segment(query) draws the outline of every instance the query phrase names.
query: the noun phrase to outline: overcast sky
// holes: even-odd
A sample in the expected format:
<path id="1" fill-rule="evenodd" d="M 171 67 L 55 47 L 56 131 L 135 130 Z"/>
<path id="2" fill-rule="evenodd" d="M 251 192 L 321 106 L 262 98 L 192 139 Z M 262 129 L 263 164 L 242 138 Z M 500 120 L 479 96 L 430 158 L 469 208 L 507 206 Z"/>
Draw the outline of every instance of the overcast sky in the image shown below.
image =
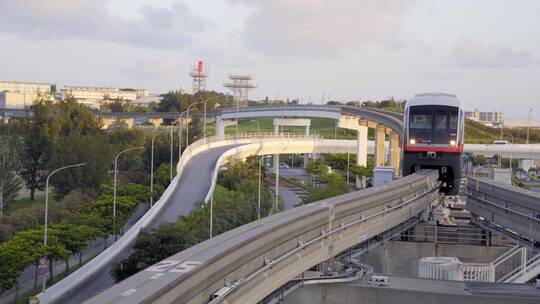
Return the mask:
<path id="1" fill-rule="evenodd" d="M 419 92 L 438 91 L 459 94 L 469 109 L 491 110 L 503 109 L 507 117 L 525 119 L 529 108 L 535 109 L 534 119 L 540 119 L 540 0 L 410 0 L 167 0 L 0 0 L 0 79 L 56 83 L 61 87 L 65 85 L 140 87 L 159 93 L 182 87 L 191 88 L 188 72 L 190 66 L 201 58 L 210 65 L 209 89 L 225 91 L 222 85 L 229 73 L 253 73 L 259 87 L 249 95 L 255 98 L 296 98 L 320 104 L 323 92 L 335 100 L 357 100 L 394 98 L 405 99 Z"/>

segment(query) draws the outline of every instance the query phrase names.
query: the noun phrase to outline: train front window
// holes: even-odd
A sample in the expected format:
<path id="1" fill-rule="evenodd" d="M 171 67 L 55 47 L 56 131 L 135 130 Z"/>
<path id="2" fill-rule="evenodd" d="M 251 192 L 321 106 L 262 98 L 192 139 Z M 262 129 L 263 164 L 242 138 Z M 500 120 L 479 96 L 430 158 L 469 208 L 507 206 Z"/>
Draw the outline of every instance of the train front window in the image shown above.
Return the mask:
<path id="1" fill-rule="evenodd" d="M 433 106 L 414 106 L 409 109 L 409 137 L 415 140 L 416 143 L 431 143 L 432 138 L 433 120 Z"/>
<path id="2" fill-rule="evenodd" d="M 409 139 L 415 139 L 412 142 L 419 144 L 455 145 L 457 142 L 458 131 L 459 111 L 457 107 L 430 105 L 424 106 L 413 106 L 409 108 Z"/>
<path id="3" fill-rule="evenodd" d="M 447 129 L 447 126 L 448 114 L 446 109 L 438 109 L 436 110 L 435 123 L 435 129 L 438 130 L 443 130 Z"/>

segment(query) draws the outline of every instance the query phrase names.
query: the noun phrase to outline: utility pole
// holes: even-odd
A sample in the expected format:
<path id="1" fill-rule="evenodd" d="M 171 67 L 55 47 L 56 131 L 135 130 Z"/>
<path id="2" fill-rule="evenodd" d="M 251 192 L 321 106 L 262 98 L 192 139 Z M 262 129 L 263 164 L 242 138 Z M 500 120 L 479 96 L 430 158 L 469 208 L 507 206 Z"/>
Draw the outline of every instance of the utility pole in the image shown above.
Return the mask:
<path id="1" fill-rule="evenodd" d="M 529 144 L 530 129 L 532 116 L 533 109 L 531 108 L 528 113 L 528 118 L 527 131 L 526 144 Z"/>

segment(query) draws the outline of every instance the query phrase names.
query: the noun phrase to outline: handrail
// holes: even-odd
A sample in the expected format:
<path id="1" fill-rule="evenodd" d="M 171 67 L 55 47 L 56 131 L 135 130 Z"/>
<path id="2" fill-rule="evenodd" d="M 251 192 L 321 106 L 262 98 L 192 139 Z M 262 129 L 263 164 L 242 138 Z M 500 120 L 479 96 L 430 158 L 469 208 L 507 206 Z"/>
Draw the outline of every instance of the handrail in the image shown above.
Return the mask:
<path id="1" fill-rule="evenodd" d="M 244 279 L 236 283 L 233 287 L 211 301 L 209 304 L 214 304 L 221 303 L 227 296 L 236 291 L 270 269 L 271 269 L 281 262 L 309 246 L 319 242 L 323 239 L 326 239 L 338 233 L 351 227 L 362 223 L 379 216 L 384 215 L 397 209 L 400 209 L 425 196 L 432 193 L 439 187 L 432 185 L 427 190 L 418 195 L 408 200 L 379 212 L 377 212 L 371 215 L 358 219 L 327 232 L 323 232 L 320 236 L 313 239 L 307 242 L 299 244 L 299 246 L 270 262 Z"/>

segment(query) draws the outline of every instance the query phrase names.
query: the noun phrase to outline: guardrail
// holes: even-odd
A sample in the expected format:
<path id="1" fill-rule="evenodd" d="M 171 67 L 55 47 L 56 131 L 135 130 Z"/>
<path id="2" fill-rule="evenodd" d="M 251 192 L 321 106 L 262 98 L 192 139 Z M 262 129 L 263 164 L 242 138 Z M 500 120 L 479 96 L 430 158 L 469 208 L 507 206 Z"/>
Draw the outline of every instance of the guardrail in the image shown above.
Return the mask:
<path id="1" fill-rule="evenodd" d="M 344 195 L 288 210 L 237 228 L 185 250 L 125 280 L 92 299 L 87 303 L 206 303 L 217 290 L 225 286 L 230 286 L 229 291 L 211 302 L 217 303 L 225 299 L 227 303 L 256 303 L 274 290 L 307 269 L 373 236 L 377 235 L 414 217 L 421 217 L 434 201 L 440 197 L 436 171 L 423 171 L 388 184 Z"/>
<path id="2" fill-rule="evenodd" d="M 144 228 L 152 227 L 169 199 L 183 173 L 183 169 L 188 162 L 196 155 L 209 149 L 231 144 L 231 140 L 239 144 L 261 141 L 306 140 L 314 140 L 320 138 L 316 135 L 305 135 L 282 133 L 277 135 L 268 133 L 245 133 L 236 135 L 227 135 L 223 137 L 218 137 L 214 136 L 199 140 L 190 145 L 182 154 L 181 158 L 177 165 L 177 175 L 170 184 L 159 199 L 148 212 L 143 215 L 124 235 L 100 254 L 76 271 L 72 273 L 67 277 L 48 288 L 45 292 L 38 295 L 41 303 L 53 303 L 58 302 L 67 297 L 76 290 L 78 286 L 82 286 L 114 261 L 115 257 L 131 246 L 134 242 L 140 230 Z M 215 179 L 219 168 L 219 164 L 214 172 L 212 186 L 206 198 L 208 200 L 215 186 Z"/>
<path id="3" fill-rule="evenodd" d="M 514 234 L 517 239 L 527 239 L 531 247 L 537 247 L 540 240 L 540 194 L 529 191 L 483 178 L 477 178 L 469 177 L 467 185 L 468 194 L 467 209 L 473 214 L 481 218 L 489 224 L 494 224 L 505 230 L 510 234 Z"/>

